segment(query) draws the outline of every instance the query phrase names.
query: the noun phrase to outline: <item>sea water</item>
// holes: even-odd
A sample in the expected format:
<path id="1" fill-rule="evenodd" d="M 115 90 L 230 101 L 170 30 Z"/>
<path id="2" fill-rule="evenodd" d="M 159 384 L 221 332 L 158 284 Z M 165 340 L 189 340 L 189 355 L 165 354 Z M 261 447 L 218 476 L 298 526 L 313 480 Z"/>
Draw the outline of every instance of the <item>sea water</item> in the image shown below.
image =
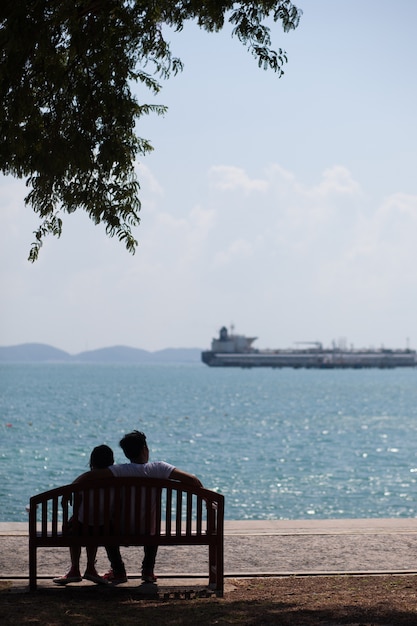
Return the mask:
<path id="1" fill-rule="evenodd" d="M 1 364 L 0 372 L 0 521 L 27 521 L 26 506 L 31 495 L 69 482 L 88 469 L 89 453 L 94 446 L 105 443 L 113 448 L 117 462 L 126 462 L 118 443 L 124 433 L 137 429 L 146 432 L 152 460 L 165 460 L 200 477 L 205 486 L 225 495 L 227 520 L 415 517 L 417 509 L 417 370 L 404 368 L 389 370 L 319 370 L 211 368 L 201 365 L 173 365 Z"/>

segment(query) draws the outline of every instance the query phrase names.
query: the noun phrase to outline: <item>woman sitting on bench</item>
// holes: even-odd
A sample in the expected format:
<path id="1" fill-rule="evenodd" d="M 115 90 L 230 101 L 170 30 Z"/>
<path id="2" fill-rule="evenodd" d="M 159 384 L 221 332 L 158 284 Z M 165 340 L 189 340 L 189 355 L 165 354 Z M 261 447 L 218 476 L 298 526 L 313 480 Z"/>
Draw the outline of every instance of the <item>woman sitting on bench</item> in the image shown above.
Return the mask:
<path id="1" fill-rule="evenodd" d="M 108 581 L 97 573 L 95 566 L 97 550 L 97 547 L 86 547 L 87 561 L 87 566 L 83 577 L 81 577 L 80 570 L 80 563 L 81 549 L 78 545 L 77 547 L 70 547 L 71 566 L 66 575 L 52 579 L 54 583 L 60 585 L 66 585 L 70 583 L 74 583 L 81 582 L 83 578 L 98 584 L 107 584 Z M 91 470 L 104 469 L 114 464 L 114 457 L 112 449 L 108 446 L 103 444 L 94 448 L 90 456 L 89 466 Z M 78 518 L 79 522 L 83 523 L 83 509 L 81 504 L 79 511 Z M 118 549 L 117 547 L 112 549 L 115 551 L 117 556 Z"/>

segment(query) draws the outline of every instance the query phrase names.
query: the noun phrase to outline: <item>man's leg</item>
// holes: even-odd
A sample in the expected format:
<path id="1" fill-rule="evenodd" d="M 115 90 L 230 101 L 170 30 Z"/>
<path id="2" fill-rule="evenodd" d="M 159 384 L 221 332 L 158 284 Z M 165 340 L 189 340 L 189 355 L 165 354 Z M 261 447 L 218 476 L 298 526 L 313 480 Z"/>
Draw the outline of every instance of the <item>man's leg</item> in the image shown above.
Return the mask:
<path id="1" fill-rule="evenodd" d="M 146 582 L 156 582 L 157 578 L 154 574 L 154 568 L 157 554 L 158 546 L 144 546 L 144 557 L 142 563 L 142 579 Z"/>
<path id="2" fill-rule="evenodd" d="M 104 579 L 113 584 L 119 584 L 127 581 L 126 571 L 125 566 L 120 553 L 120 548 L 117 546 L 105 546 L 106 551 L 111 565 L 111 568 L 109 572 L 103 576 Z"/>

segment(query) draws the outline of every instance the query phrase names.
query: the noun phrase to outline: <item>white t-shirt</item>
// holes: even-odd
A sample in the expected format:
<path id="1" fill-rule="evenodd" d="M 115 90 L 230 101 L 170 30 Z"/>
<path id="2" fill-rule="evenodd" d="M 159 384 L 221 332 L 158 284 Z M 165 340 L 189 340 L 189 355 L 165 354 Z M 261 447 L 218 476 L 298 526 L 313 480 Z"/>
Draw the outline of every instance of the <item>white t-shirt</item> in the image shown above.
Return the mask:
<path id="1" fill-rule="evenodd" d="M 131 463 L 112 465 L 109 468 L 115 477 L 136 477 L 166 479 L 169 478 L 175 467 L 165 462 L 150 462 L 141 464 L 129 462 Z M 144 522 L 143 511 L 138 520 L 135 516 L 135 496 L 133 493 L 131 503 L 131 511 L 130 526 L 131 532 L 144 532 Z M 156 530 L 156 497 L 157 493 L 155 489 L 152 489 L 152 495 L 151 506 L 152 513 L 151 534 L 155 534 Z"/>
<path id="2" fill-rule="evenodd" d="M 122 464 L 110 465 L 109 468 L 115 477 L 144 477 L 151 478 L 168 479 L 175 467 L 173 465 L 160 461 L 143 463 L 133 463 L 133 462 Z"/>

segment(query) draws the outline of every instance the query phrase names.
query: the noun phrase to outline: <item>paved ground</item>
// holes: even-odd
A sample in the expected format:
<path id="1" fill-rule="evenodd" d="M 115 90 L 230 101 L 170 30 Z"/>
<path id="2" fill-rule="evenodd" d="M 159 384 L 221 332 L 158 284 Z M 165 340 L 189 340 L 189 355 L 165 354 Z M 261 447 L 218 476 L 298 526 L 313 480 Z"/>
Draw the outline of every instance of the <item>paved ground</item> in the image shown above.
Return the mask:
<path id="1" fill-rule="evenodd" d="M 417 519 L 370 519 L 364 520 L 251 521 L 225 522 L 225 573 L 227 578 L 243 576 L 279 575 L 298 575 L 356 573 L 417 573 Z M 159 550 L 157 561 L 157 573 L 159 583 L 184 585 L 188 580 L 204 582 L 207 577 L 207 549 L 203 547 L 164 547 Z M 0 580 L 10 580 L 14 587 L 27 587 L 28 567 L 28 547 L 27 524 L 16 524 L 0 523 Z M 52 577 L 64 574 L 70 564 L 66 549 L 38 549 L 38 573 L 40 586 L 52 586 Z M 130 580 L 128 584 L 138 584 L 141 556 L 141 548 L 121 548 Z M 100 548 L 97 560 L 97 570 L 104 573 L 108 568 L 108 563 L 104 550 Z"/>

